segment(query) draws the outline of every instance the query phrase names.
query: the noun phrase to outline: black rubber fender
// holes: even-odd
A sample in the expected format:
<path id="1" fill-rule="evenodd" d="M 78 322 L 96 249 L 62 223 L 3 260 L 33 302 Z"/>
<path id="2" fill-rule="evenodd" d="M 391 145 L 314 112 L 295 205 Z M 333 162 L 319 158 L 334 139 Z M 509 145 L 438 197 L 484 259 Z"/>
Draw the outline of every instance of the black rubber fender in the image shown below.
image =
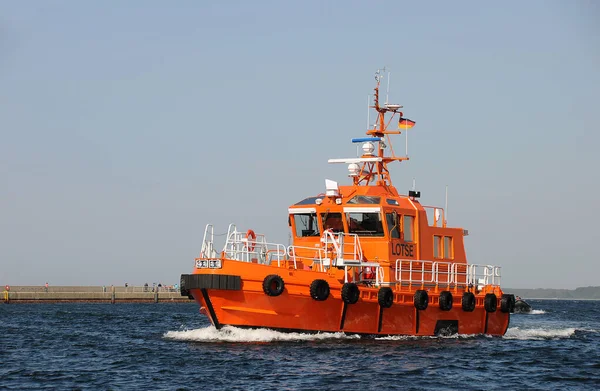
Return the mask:
<path id="1" fill-rule="evenodd" d="M 330 293 L 330 289 L 329 285 L 326 280 L 320 279 L 316 279 L 311 283 L 310 288 L 310 294 L 313 299 L 319 301 L 323 301 L 327 299 Z"/>
<path id="2" fill-rule="evenodd" d="M 498 300 L 495 294 L 491 293 L 489 293 L 485 295 L 484 302 L 484 307 L 487 312 L 491 313 L 495 312 L 497 308 L 497 304 Z"/>
<path id="3" fill-rule="evenodd" d="M 379 305 L 383 308 L 390 308 L 392 305 L 394 301 L 394 295 L 392 289 L 388 287 L 382 287 L 378 292 L 378 301 Z"/>
<path id="4" fill-rule="evenodd" d="M 453 305 L 453 296 L 451 292 L 449 291 L 443 291 L 440 293 L 439 300 L 439 308 L 443 311 L 449 311 L 452 309 Z"/>
<path id="5" fill-rule="evenodd" d="M 475 296 L 472 292 L 464 292 L 462 298 L 461 302 L 463 311 L 467 312 L 471 312 L 474 311 L 476 303 Z"/>
<path id="6" fill-rule="evenodd" d="M 264 293 L 269 296 L 279 296 L 284 291 L 285 285 L 284 280 L 278 275 L 275 274 L 266 276 L 264 280 L 262 285 Z"/>
<path id="7" fill-rule="evenodd" d="M 341 291 L 341 296 L 343 301 L 348 304 L 355 304 L 358 300 L 360 296 L 360 292 L 359 288 L 357 284 L 348 282 L 343 285 Z"/>
<path id="8" fill-rule="evenodd" d="M 417 290 L 414 295 L 414 304 L 415 308 L 419 310 L 423 310 L 427 309 L 429 301 L 428 294 L 426 290 Z"/>
<path id="9" fill-rule="evenodd" d="M 501 298 L 500 304 L 500 308 L 501 312 L 506 313 L 514 313 L 515 303 L 515 296 L 512 294 L 503 294 Z"/>

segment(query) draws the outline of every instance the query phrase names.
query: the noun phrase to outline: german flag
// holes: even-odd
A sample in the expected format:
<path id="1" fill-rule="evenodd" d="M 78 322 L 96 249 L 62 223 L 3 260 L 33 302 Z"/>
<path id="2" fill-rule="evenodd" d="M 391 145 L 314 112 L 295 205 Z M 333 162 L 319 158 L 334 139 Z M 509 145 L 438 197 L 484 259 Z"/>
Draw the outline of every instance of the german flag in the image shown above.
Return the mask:
<path id="1" fill-rule="evenodd" d="M 400 117 L 398 124 L 398 128 L 401 129 L 408 129 L 412 128 L 415 124 L 415 121 L 413 121 L 409 119 Z"/>

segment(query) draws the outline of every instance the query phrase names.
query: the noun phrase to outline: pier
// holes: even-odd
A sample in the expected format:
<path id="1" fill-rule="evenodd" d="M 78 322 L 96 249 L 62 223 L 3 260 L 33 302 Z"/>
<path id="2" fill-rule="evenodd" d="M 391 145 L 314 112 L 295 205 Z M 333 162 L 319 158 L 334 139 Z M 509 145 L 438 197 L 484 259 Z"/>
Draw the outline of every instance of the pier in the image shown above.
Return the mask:
<path id="1" fill-rule="evenodd" d="M 4 288 L 2 294 L 2 301 L 6 304 L 60 303 L 73 302 L 108 303 L 187 303 L 191 301 L 188 297 L 182 297 L 177 289 L 162 287 L 155 288 L 143 286 L 118 287 L 114 286 L 10 286 L 8 289 Z"/>

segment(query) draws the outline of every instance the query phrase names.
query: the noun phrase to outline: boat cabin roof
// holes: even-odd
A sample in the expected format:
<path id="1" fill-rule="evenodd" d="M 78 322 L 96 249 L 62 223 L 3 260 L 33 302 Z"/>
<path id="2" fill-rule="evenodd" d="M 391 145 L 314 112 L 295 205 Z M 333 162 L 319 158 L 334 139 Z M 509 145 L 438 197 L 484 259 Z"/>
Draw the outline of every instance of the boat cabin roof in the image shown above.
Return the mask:
<path id="1" fill-rule="evenodd" d="M 323 194 L 306 198 L 290 206 L 290 213 L 294 213 L 294 209 L 299 208 L 304 208 L 308 206 L 322 207 L 341 206 L 383 206 L 395 208 L 408 209 L 415 211 L 421 209 L 417 200 L 404 195 L 399 195 L 397 191 L 394 187 L 370 186 L 340 186 L 340 191 L 338 196 L 327 196 Z"/>

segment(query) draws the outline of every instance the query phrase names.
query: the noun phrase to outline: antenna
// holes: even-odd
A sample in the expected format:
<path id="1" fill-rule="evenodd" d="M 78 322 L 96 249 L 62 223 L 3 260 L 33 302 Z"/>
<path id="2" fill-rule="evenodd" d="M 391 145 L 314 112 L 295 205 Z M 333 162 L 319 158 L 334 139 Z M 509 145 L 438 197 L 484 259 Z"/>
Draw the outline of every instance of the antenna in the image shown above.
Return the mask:
<path id="1" fill-rule="evenodd" d="M 385 103 L 386 105 L 388 104 L 389 92 L 390 86 L 391 72 L 388 72 L 387 89 L 386 95 L 386 99 Z M 385 67 L 384 70 L 385 72 Z"/>
<path id="2" fill-rule="evenodd" d="M 367 100 L 367 130 L 371 129 L 370 128 L 370 95 L 368 95 Z"/>
<path id="3" fill-rule="evenodd" d="M 446 185 L 445 192 L 445 205 L 444 222 L 444 227 L 445 227 L 447 223 L 448 205 L 448 185 Z"/>
<path id="4" fill-rule="evenodd" d="M 375 80 L 379 83 L 382 77 L 381 74 L 381 69 L 378 69 L 375 73 Z M 385 72 L 385 69 L 384 70 Z"/>
<path id="5" fill-rule="evenodd" d="M 412 190 L 416 190 L 416 180 L 417 179 L 413 178 L 413 183 Z"/>
<path id="6" fill-rule="evenodd" d="M 408 132 L 409 131 L 405 130 L 405 156 L 408 157 Z"/>

